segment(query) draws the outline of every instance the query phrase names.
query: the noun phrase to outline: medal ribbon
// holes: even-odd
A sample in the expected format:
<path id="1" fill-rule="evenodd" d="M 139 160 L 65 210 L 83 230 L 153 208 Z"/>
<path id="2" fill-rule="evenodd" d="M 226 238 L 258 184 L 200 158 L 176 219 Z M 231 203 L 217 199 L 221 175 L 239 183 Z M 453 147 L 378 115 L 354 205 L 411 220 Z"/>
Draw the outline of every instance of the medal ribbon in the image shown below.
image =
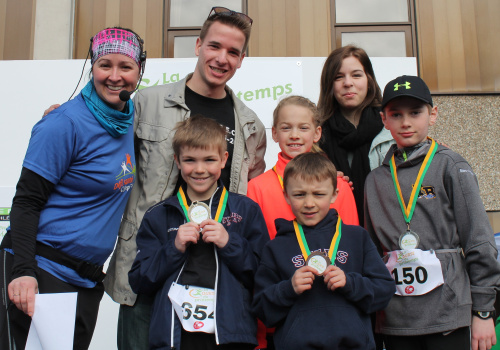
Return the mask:
<path id="1" fill-rule="evenodd" d="M 430 147 L 424 160 L 420 168 L 412 190 L 410 198 L 407 207 L 404 201 L 399 182 L 397 175 L 397 171 L 395 161 L 395 157 L 393 153 L 390 163 L 390 167 L 391 173 L 397 196 L 405 221 L 409 228 L 410 221 L 411 221 L 422 182 L 436 152 L 438 147 L 436 141 L 429 138 L 432 142 Z"/>
<path id="2" fill-rule="evenodd" d="M 276 174 L 281 185 L 282 189 L 284 189 L 284 187 L 283 178 L 279 175 L 277 171 L 276 166 L 275 166 L 272 168 L 273 170 Z"/>
<path id="3" fill-rule="evenodd" d="M 221 222 L 223 217 L 223 216 L 227 203 L 228 196 L 228 192 L 224 186 L 223 188 L 221 198 L 218 205 L 215 218 L 216 221 Z M 185 215 L 187 222 L 189 222 L 188 210 L 189 208 L 184 191 L 183 190 L 180 186 L 177 196 L 178 199 L 181 207 Z"/>
<path id="4" fill-rule="evenodd" d="M 303 230 L 302 226 L 294 219 L 293 223 L 297 239 L 305 261 L 311 253 L 308 246 Z M 336 231 L 334 235 L 329 249 L 328 256 L 334 265 L 337 254 L 338 246 L 341 239 L 341 225 L 342 221 L 339 216 L 336 226 Z"/>

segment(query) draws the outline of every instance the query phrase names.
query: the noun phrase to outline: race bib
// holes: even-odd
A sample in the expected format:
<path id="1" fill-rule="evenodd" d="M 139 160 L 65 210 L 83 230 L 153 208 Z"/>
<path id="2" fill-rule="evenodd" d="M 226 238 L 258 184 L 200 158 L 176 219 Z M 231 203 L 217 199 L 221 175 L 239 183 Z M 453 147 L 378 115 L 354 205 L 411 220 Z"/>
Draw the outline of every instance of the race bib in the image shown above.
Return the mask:
<path id="1" fill-rule="evenodd" d="M 168 296 L 171 301 L 175 311 L 184 329 L 190 332 L 203 332 L 213 334 L 215 333 L 214 311 L 215 291 L 212 289 L 193 286 L 186 286 L 173 282 L 168 294 Z"/>
<path id="2" fill-rule="evenodd" d="M 391 274 L 396 283 L 396 295 L 405 296 L 416 296 L 426 294 L 444 283 L 441 264 L 434 251 L 423 251 L 420 249 L 409 249 L 405 250 L 396 250 L 388 253 L 387 258 L 386 266 Z"/>

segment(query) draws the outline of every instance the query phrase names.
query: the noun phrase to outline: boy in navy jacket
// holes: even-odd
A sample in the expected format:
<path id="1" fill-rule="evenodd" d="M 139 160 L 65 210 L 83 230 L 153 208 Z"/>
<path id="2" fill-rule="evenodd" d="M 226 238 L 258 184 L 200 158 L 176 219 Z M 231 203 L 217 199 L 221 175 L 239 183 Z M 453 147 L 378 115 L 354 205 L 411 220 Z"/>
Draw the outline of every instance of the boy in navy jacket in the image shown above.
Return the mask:
<path id="1" fill-rule="evenodd" d="M 155 296 L 152 312 L 149 339 L 151 349 L 253 349 L 257 343 L 256 339 L 257 323 L 250 311 L 255 274 L 260 254 L 269 237 L 261 210 L 256 203 L 244 196 L 228 192 L 224 187 L 219 178 L 228 156 L 226 149 L 226 130 L 214 120 L 200 116 L 194 116 L 178 124 L 173 141 L 176 163 L 184 180 L 176 195 L 152 207 L 146 212 L 137 236 L 137 256 L 129 273 L 130 284 L 135 293 Z"/>
<path id="2" fill-rule="evenodd" d="M 335 209 L 329 210 L 330 203 L 334 202 L 337 196 L 336 181 L 337 176 L 335 167 L 326 157 L 316 153 L 304 153 L 295 158 L 286 166 L 284 174 L 284 186 L 285 196 L 296 217 L 294 221 L 276 219 L 277 234 L 275 239 L 265 246 L 255 280 L 255 292 L 253 310 L 267 327 L 276 327 L 274 339 L 276 349 L 375 349 L 369 314 L 385 307 L 395 292 L 395 284 L 366 231 L 358 226 L 343 225 Z"/>

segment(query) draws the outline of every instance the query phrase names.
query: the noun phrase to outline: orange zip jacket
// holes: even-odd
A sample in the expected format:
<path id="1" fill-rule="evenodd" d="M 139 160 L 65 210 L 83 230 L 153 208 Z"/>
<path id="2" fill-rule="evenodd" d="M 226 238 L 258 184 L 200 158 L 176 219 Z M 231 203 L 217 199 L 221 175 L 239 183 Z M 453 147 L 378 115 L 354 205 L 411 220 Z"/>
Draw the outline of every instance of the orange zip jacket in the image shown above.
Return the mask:
<path id="1" fill-rule="evenodd" d="M 275 172 L 271 169 L 253 179 L 248 184 L 247 196 L 259 204 L 263 212 L 270 238 L 274 239 L 276 232 L 274 221 L 278 218 L 283 218 L 287 220 L 293 220 L 295 217 L 289 205 L 285 199 L 281 185 Z M 353 194 L 349 185 L 342 177 L 337 177 L 337 187 L 339 191 L 337 198 L 330 208 L 335 208 L 338 212 L 344 223 L 348 225 L 359 225 L 357 210 Z M 278 161 L 276 164 L 276 169 L 279 175 L 283 177 L 285 167 L 289 161 L 283 157 L 282 152 L 278 153 Z"/>

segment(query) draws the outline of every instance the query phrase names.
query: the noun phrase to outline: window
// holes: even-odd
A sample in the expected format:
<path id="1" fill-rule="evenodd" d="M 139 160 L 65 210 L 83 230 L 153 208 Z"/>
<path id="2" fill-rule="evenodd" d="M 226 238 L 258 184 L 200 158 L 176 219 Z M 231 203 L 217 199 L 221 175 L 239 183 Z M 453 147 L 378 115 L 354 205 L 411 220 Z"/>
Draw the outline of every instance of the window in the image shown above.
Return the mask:
<path id="1" fill-rule="evenodd" d="M 165 9 L 165 15 L 166 23 L 165 28 L 166 32 L 165 39 L 165 48 L 164 57 L 175 58 L 195 57 L 194 47 L 202 26 L 208 15 L 212 7 L 217 6 L 225 7 L 234 11 L 246 13 L 245 0 L 168 0 Z"/>
<path id="2" fill-rule="evenodd" d="M 334 47 L 339 47 L 351 44 L 361 47 L 372 57 L 410 57 L 416 55 L 416 45 L 415 41 L 413 0 L 332 0 L 333 33 Z"/>

